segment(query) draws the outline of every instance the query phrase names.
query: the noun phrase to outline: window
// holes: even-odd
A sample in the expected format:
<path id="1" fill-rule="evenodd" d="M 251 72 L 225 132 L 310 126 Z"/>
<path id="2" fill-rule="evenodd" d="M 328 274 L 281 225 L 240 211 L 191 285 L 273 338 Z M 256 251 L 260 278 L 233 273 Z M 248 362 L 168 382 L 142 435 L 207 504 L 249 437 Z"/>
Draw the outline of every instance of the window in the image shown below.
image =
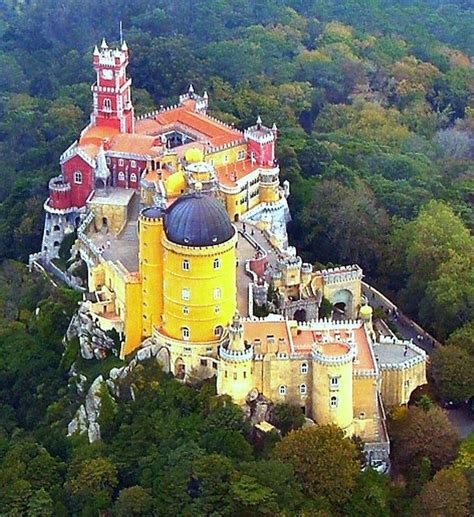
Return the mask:
<path id="1" fill-rule="evenodd" d="M 330 377 L 330 385 L 332 389 L 336 389 L 339 388 L 339 377 Z"/>
<path id="2" fill-rule="evenodd" d="M 188 306 L 184 306 L 182 310 L 183 314 L 185 315 L 189 315 L 189 313 L 190 311 Z"/>
<path id="3" fill-rule="evenodd" d="M 112 111 L 112 107 L 111 100 L 109 98 L 105 98 L 107 99 L 104 99 L 103 106 L 104 111 Z"/>
<path id="4" fill-rule="evenodd" d="M 221 262 L 219 258 L 215 258 L 217 259 L 214 259 L 213 266 L 214 270 L 220 269 L 221 266 Z"/>
<path id="5" fill-rule="evenodd" d="M 207 367 L 207 360 L 205 359 L 201 359 L 200 361 L 200 365 L 204 367 Z"/>
<path id="6" fill-rule="evenodd" d="M 189 340 L 190 336 L 190 331 L 188 327 L 182 327 L 182 339 L 185 340 Z"/>
<path id="7" fill-rule="evenodd" d="M 123 159 L 119 159 L 118 161 L 118 165 L 121 166 L 125 165 L 124 164 L 124 160 Z"/>
<path id="8" fill-rule="evenodd" d="M 300 370 L 301 374 L 307 374 L 308 372 L 308 363 L 305 362 L 301 364 Z"/>
<path id="9" fill-rule="evenodd" d="M 134 173 L 132 173 L 130 177 L 130 181 L 132 182 L 136 182 L 137 180 L 137 175 Z"/>
<path id="10" fill-rule="evenodd" d="M 220 312 L 220 306 L 218 305 L 216 305 L 214 310 L 216 314 L 219 314 Z"/>
<path id="11" fill-rule="evenodd" d="M 132 168 L 136 168 L 137 165 L 135 160 L 131 160 L 131 166 Z"/>
<path id="12" fill-rule="evenodd" d="M 184 259 L 182 263 L 182 267 L 183 271 L 189 271 L 190 269 L 190 265 L 189 261 L 190 260 Z"/>
<path id="13" fill-rule="evenodd" d="M 220 337 L 222 335 L 223 331 L 223 327 L 220 325 L 219 325 L 215 327 L 214 331 L 214 335 L 218 337 Z"/>
<path id="14" fill-rule="evenodd" d="M 109 164 L 111 163 L 111 161 L 110 157 L 107 157 L 106 159 L 106 163 Z"/>
<path id="15" fill-rule="evenodd" d="M 224 158 L 224 162 L 227 163 L 228 161 L 228 155 L 225 155 Z"/>
<path id="16" fill-rule="evenodd" d="M 119 172 L 118 176 L 118 180 L 120 181 L 124 181 L 125 180 L 125 176 L 124 172 L 120 171 L 122 172 Z"/>
<path id="17" fill-rule="evenodd" d="M 307 393 L 307 388 L 306 384 L 301 384 L 299 388 L 300 394 L 302 395 L 306 395 Z"/>
<path id="18" fill-rule="evenodd" d="M 188 288 L 183 288 L 182 291 L 182 299 L 185 300 L 190 300 L 190 289 Z"/>
<path id="19" fill-rule="evenodd" d="M 82 184 L 82 173 L 80 171 L 76 171 L 74 174 L 74 182 L 77 184 Z"/>
<path id="20" fill-rule="evenodd" d="M 220 299 L 222 293 L 220 288 L 215 288 L 214 291 L 214 299 Z"/>
<path id="21" fill-rule="evenodd" d="M 279 393 L 282 397 L 283 396 L 287 394 L 287 387 L 284 385 L 280 385 L 279 388 Z"/>
<path id="22" fill-rule="evenodd" d="M 330 399 L 330 408 L 332 409 L 337 408 L 338 404 L 338 400 L 336 396 L 332 396 Z"/>

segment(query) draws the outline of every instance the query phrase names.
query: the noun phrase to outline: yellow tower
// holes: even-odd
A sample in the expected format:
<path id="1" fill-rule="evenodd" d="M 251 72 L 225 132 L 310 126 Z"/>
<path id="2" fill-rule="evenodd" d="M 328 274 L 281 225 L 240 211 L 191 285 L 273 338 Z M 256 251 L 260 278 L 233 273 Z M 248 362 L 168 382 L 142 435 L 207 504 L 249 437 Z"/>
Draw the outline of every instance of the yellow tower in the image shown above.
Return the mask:
<path id="1" fill-rule="evenodd" d="M 354 349 L 343 343 L 326 343 L 313 347 L 313 383 L 314 389 L 312 407 L 312 415 L 316 422 L 321 425 L 333 423 L 342 428 L 348 435 L 352 433 L 353 415 L 353 394 L 352 363 L 355 356 Z"/>
<path id="2" fill-rule="evenodd" d="M 253 346 L 247 345 L 244 341 L 243 334 L 244 330 L 240 316 L 236 313 L 229 328 L 229 341 L 221 346 L 219 352 L 220 356 L 219 367 L 217 377 L 217 394 L 229 394 L 235 404 L 244 404 L 247 394 L 251 391 L 254 386 L 252 367 L 253 353 Z"/>
<path id="3" fill-rule="evenodd" d="M 153 326 L 159 327 L 161 323 L 163 308 L 163 249 L 162 245 L 163 231 L 164 210 L 156 207 L 150 207 L 144 209 L 141 213 L 139 223 L 139 260 L 140 274 L 142 281 L 142 333 L 143 337 L 151 336 L 152 332 Z"/>
<path id="4" fill-rule="evenodd" d="M 278 169 L 277 168 L 273 169 L 264 169 L 260 174 L 259 197 L 260 202 L 265 203 L 270 203 L 278 201 L 280 197 L 279 192 L 279 180 Z"/>
<path id="5" fill-rule="evenodd" d="M 371 306 L 367 304 L 360 306 L 359 312 L 359 316 L 365 324 L 367 331 L 371 337 L 374 337 L 373 320 L 373 310 Z"/>
<path id="6" fill-rule="evenodd" d="M 220 341 L 236 309 L 236 233 L 222 204 L 213 197 L 198 192 L 178 198 L 167 211 L 165 223 L 165 234 L 162 240 L 164 251 L 164 300 L 163 333 L 175 339 L 197 343 L 214 342 Z"/>

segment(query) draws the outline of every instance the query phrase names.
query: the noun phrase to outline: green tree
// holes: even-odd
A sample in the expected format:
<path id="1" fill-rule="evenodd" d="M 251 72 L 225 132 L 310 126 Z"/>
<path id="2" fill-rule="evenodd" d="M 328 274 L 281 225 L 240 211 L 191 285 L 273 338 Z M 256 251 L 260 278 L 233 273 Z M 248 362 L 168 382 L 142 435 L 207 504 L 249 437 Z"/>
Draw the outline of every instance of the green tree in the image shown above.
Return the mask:
<path id="1" fill-rule="evenodd" d="M 279 403 L 275 405 L 274 412 L 274 425 L 282 432 L 283 436 L 287 435 L 290 431 L 298 429 L 302 427 L 305 421 L 305 417 L 299 406 L 285 403 Z"/>
<path id="2" fill-rule="evenodd" d="M 436 350 L 432 358 L 433 376 L 444 400 L 452 400 L 460 403 L 474 395 L 474 356 L 467 351 L 457 346 L 452 345 L 450 346 L 445 346 Z"/>
<path id="3" fill-rule="evenodd" d="M 122 489 L 119 494 L 118 498 L 114 505 L 114 514 L 120 517 L 148 515 L 151 513 L 153 506 L 153 498 L 148 492 L 140 486 L 134 486 L 128 488 Z"/>
<path id="4" fill-rule="evenodd" d="M 276 445 L 274 453 L 275 458 L 281 461 L 290 463 L 293 467 L 305 490 L 311 497 L 327 499 L 333 505 L 341 504 L 349 499 L 356 485 L 357 476 L 360 470 L 360 463 L 357 449 L 354 443 L 348 438 L 344 437 L 343 431 L 337 427 L 332 425 L 314 426 L 290 432 L 281 442 Z"/>

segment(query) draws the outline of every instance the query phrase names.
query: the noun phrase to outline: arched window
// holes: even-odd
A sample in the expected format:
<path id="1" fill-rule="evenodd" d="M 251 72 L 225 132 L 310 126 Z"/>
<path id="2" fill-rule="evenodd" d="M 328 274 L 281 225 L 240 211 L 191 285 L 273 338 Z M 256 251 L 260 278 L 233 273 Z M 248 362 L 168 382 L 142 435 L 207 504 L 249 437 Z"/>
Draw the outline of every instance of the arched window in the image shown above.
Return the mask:
<path id="1" fill-rule="evenodd" d="M 330 408 L 335 409 L 333 408 L 337 408 L 338 404 L 338 400 L 336 396 L 332 396 L 330 399 Z"/>
<path id="2" fill-rule="evenodd" d="M 223 331 L 223 327 L 221 325 L 217 325 L 214 330 L 214 334 L 216 337 L 220 337 L 222 335 Z"/>
<path id="3" fill-rule="evenodd" d="M 308 363 L 304 362 L 301 365 L 300 370 L 301 374 L 307 374 L 308 372 Z"/>
<path id="4" fill-rule="evenodd" d="M 124 181 L 125 180 L 125 176 L 124 172 L 120 171 L 122 172 L 119 172 L 118 176 L 118 180 L 120 181 Z"/>
<path id="5" fill-rule="evenodd" d="M 300 394 L 302 395 L 306 395 L 307 393 L 307 388 L 306 384 L 301 384 L 299 388 Z"/>
<path id="6" fill-rule="evenodd" d="M 136 182 L 137 180 L 137 175 L 134 173 L 133 172 L 130 176 L 130 181 L 132 182 Z"/>
<path id="7" fill-rule="evenodd" d="M 74 182 L 77 184 L 82 184 L 82 173 L 80 171 L 76 171 L 75 173 L 74 171 Z"/>
<path id="8" fill-rule="evenodd" d="M 60 245 L 61 244 L 57 241 L 54 241 L 54 247 L 59 247 Z"/>
<path id="9" fill-rule="evenodd" d="M 217 259 L 214 259 L 213 266 L 214 270 L 216 270 L 220 269 L 221 265 L 221 262 L 219 258 L 215 258 Z"/>
<path id="10" fill-rule="evenodd" d="M 109 98 L 105 98 L 107 99 L 104 99 L 103 106 L 104 111 L 112 111 L 112 107 L 111 100 Z"/>
<path id="11" fill-rule="evenodd" d="M 216 299 L 216 300 L 221 298 L 222 293 L 220 288 L 215 288 L 214 291 L 214 299 Z"/>
<path id="12" fill-rule="evenodd" d="M 189 271 L 190 269 L 190 264 L 189 260 L 185 259 L 182 262 L 182 267 L 183 271 Z"/>
<path id="13" fill-rule="evenodd" d="M 284 385 L 280 385 L 279 388 L 279 393 L 282 397 L 283 396 L 287 394 L 287 387 Z"/>
<path id="14" fill-rule="evenodd" d="M 182 334 L 182 339 L 185 340 L 189 340 L 190 336 L 190 331 L 188 327 L 183 327 L 181 328 Z"/>
<path id="15" fill-rule="evenodd" d="M 185 315 L 189 315 L 189 308 L 188 306 L 184 306 L 182 310 L 183 314 Z"/>
<path id="16" fill-rule="evenodd" d="M 54 225 L 53 227 L 53 231 L 54 231 L 56 232 L 60 230 L 60 226 L 58 225 Z"/>
<path id="17" fill-rule="evenodd" d="M 216 305 L 214 310 L 216 314 L 219 314 L 220 312 L 220 306 L 218 305 Z"/>

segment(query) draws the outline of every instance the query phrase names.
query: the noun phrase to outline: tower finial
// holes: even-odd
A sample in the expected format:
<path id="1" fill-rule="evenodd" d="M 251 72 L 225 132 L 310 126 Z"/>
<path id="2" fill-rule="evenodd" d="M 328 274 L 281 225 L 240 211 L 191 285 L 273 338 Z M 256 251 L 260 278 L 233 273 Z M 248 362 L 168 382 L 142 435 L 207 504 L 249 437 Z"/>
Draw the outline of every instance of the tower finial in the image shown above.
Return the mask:
<path id="1" fill-rule="evenodd" d="M 93 55 L 96 56 L 98 56 L 100 54 L 98 48 L 96 44 L 94 47 Z"/>
<path id="2" fill-rule="evenodd" d="M 260 128 L 260 127 L 262 124 L 262 120 L 260 115 L 258 115 L 256 123 L 258 128 L 259 130 Z"/>
<path id="3" fill-rule="evenodd" d="M 125 52 L 126 51 L 128 51 L 128 47 L 125 40 L 124 39 L 121 46 L 121 50 Z"/>
<path id="4" fill-rule="evenodd" d="M 192 83 L 191 82 L 188 89 L 188 93 L 190 94 L 194 94 L 194 88 Z"/>
<path id="5" fill-rule="evenodd" d="M 102 39 L 101 48 L 101 49 L 106 50 L 104 49 L 108 49 L 108 46 L 106 42 L 105 37 Z"/>

